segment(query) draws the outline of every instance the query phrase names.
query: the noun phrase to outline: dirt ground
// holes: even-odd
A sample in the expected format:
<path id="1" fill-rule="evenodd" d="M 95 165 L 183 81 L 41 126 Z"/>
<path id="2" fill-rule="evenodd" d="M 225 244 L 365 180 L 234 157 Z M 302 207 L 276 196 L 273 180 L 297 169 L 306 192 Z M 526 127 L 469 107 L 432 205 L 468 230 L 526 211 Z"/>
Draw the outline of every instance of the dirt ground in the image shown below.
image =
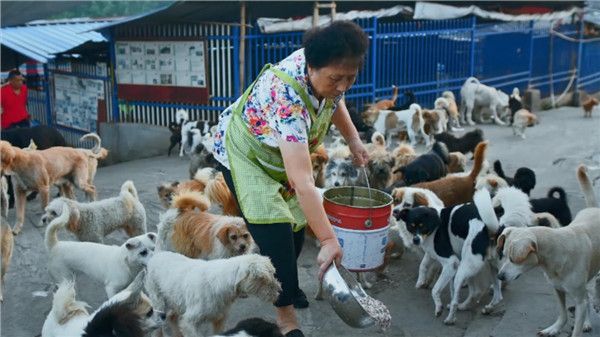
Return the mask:
<path id="1" fill-rule="evenodd" d="M 393 317 L 392 328 L 382 334 L 374 328 L 359 330 L 348 327 L 337 317 L 327 302 L 319 302 L 311 300 L 316 288 L 316 248 L 308 240 L 299 262 L 300 285 L 311 298 L 309 308 L 298 311 L 302 327 L 308 337 L 343 336 L 348 337 L 379 336 L 444 337 L 465 336 L 482 337 L 535 336 L 538 331 L 554 322 L 557 314 L 557 301 L 551 287 L 539 269 L 534 269 L 510 284 L 503 292 L 504 300 L 495 312 L 487 316 L 481 314 L 480 309 L 490 298 L 484 298 L 483 303 L 475 309 L 458 313 L 456 326 L 445 326 L 442 321 L 447 311 L 439 318 L 434 317 L 434 307 L 429 290 L 415 289 L 420 253 L 408 252 L 400 259 L 393 261 L 385 278 L 381 279 L 368 292 L 388 306 Z M 596 113 L 592 119 L 584 119 L 581 109 L 567 107 L 539 113 L 540 125 L 527 129 L 527 140 L 522 140 L 513 136 L 511 128 L 492 125 L 481 126 L 490 142 L 487 158 L 491 161 L 500 159 L 509 175 L 523 165 L 531 168 L 537 173 L 537 183 L 531 197 L 543 197 L 550 187 L 558 185 L 566 190 L 573 215 L 583 208 L 584 202 L 575 175 L 576 165 L 583 162 L 589 165 L 592 178 L 600 178 L 600 114 Z M 1 313 L 1 337 L 33 337 L 39 335 L 45 318 L 51 307 L 51 280 L 47 270 L 47 256 L 43 242 L 44 229 L 32 226 L 40 221 L 41 212 L 39 199 L 27 204 L 27 219 L 22 233 L 17 237 L 12 264 L 7 274 Z M 147 212 L 149 230 L 155 231 L 159 213 L 163 211 L 157 197 L 156 188 L 160 182 L 187 179 L 189 160 L 163 156 L 100 168 L 96 178 L 99 199 L 118 194 L 120 186 L 127 179 L 133 180 Z M 230 327 L 240 320 L 249 317 L 261 317 L 274 320 L 274 311 L 269 304 L 251 298 L 237 300 L 225 326 Z M 78 299 L 86 301 L 95 309 L 105 298 L 103 287 L 81 275 L 77 280 Z M 123 233 L 112 233 L 107 241 L 112 244 L 121 244 L 126 238 Z M 593 331 L 586 336 L 600 336 L 600 317 L 593 316 Z M 572 315 L 560 336 L 568 336 L 573 323 Z M 61 239 L 75 239 L 69 233 L 61 233 Z M 14 210 L 10 210 L 9 221 L 14 225 Z M 448 291 L 443 300 L 448 304 Z"/>

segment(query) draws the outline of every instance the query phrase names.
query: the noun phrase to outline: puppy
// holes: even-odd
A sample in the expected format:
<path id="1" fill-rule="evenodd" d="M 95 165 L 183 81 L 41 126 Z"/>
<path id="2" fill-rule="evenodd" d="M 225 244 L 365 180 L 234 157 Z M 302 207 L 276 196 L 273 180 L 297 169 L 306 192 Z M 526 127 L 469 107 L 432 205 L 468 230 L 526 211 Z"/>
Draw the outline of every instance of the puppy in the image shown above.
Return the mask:
<path id="1" fill-rule="evenodd" d="M 156 239 L 156 233 L 148 233 L 128 239 L 122 246 L 111 246 L 88 242 L 59 241 L 57 235 L 58 230 L 66 226 L 71 216 L 69 207 L 64 202 L 61 215 L 53 220 L 46 229 L 45 240 L 46 247 L 49 253 L 49 271 L 55 282 L 65 278 L 70 279 L 75 271 L 81 272 L 98 281 L 103 282 L 108 298 L 112 296 L 123 289 L 133 281 L 133 277 L 145 266 L 153 253 Z"/>
<path id="2" fill-rule="evenodd" d="M 210 260 L 229 257 L 251 253 L 257 248 L 248 230 L 244 220 L 240 217 L 224 216 L 212 214 L 206 212 L 210 204 L 206 197 L 196 192 L 183 192 L 173 198 L 173 208 L 162 214 L 158 225 L 159 247 L 163 250 L 169 249 L 190 257 Z M 193 210 L 197 208 L 199 212 Z"/>
<path id="3" fill-rule="evenodd" d="M 483 271 L 493 253 L 490 243 L 490 233 L 496 233 L 499 227 L 487 190 L 480 190 L 475 193 L 474 202 L 439 210 L 434 208 L 422 206 L 414 208 L 406 208 L 395 214 L 400 219 L 404 221 L 408 230 L 413 236 L 413 244 L 421 246 L 428 256 L 439 262 L 442 266 L 442 272 L 432 290 L 432 295 L 435 305 L 435 316 L 441 315 L 443 308 L 441 300 L 441 291 L 452 281 L 453 288 L 449 314 L 444 321 L 445 324 L 455 324 L 457 309 L 465 309 L 481 297 L 482 293 L 476 293 L 474 288 L 470 286 L 469 297 L 462 304 L 458 302 L 461 287 Z M 492 301 L 483 309 L 483 313 L 489 313 L 502 299 L 501 289 L 499 280 L 493 280 L 494 295 Z"/>
<path id="4" fill-rule="evenodd" d="M 565 300 L 567 294 L 573 297 L 575 301 L 575 322 L 571 337 L 582 337 L 582 331 L 586 332 L 592 330 L 589 318 L 591 311 L 587 286 L 593 282 L 600 269 L 600 237 L 600 208 L 593 204 L 595 200 L 591 186 L 591 182 L 580 180 L 586 177 L 585 170 L 580 167 L 578 171 L 578 179 L 583 189 L 589 208 L 580 211 L 568 226 L 555 229 L 544 227 L 518 228 L 506 228 L 498 238 L 497 250 L 502 259 L 502 263 L 498 276 L 499 280 L 510 281 L 539 265 L 543 269 L 547 278 L 554 287 L 559 301 L 559 316 L 553 324 L 544 330 L 537 332 L 541 336 L 557 336 L 567 322 L 568 317 Z"/>
<path id="5" fill-rule="evenodd" d="M 510 186 L 514 186 L 526 193 L 528 195 L 530 195 L 530 191 L 535 187 L 536 183 L 536 176 L 534 171 L 526 167 L 522 167 L 518 169 L 515 173 L 514 178 L 507 177 L 504 172 L 500 161 L 496 160 L 493 165 L 494 170 L 498 176 L 505 180 Z"/>
<path id="6" fill-rule="evenodd" d="M 448 173 L 455 173 L 464 172 L 466 167 L 467 159 L 465 155 L 463 153 L 459 152 L 450 152 L 448 155 Z"/>
<path id="7" fill-rule="evenodd" d="M 413 185 L 422 182 L 432 181 L 444 177 L 448 172 L 447 165 L 449 161 L 449 155 L 446 146 L 442 143 L 436 142 L 429 152 L 418 157 L 406 166 L 398 168 L 397 171 L 401 173 L 402 178 L 407 185 Z"/>
<path id="8" fill-rule="evenodd" d="M 482 164 L 485 157 L 485 152 L 489 142 L 482 142 L 476 146 L 474 157 L 474 165 L 470 173 L 466 176 L 449 176 L 428 182 L 423 182 L 412 186 L 428 189 L 434 192 L 443 202 L 447 207 L 471 201 L 475 190 L 476 179 L 482 168 Z"/>
<path id="9" fill-rule="evenodd" d="M 495 123 L 499 125 L 506 125 L 500 118 L 508 107 L 508 97 L 504 94 L 494 88 L 481 84 L 477 78 L 471 77 L 465 81 L 460 91 L 461 97 L 461 121 L 470 125 L 476 125 L 472 117 L 472 113 L 475 107 L 480 106 L 488 106 L 492 113 L 492 118 Z M 483 122 L 481 114 L 480 113 L 479 123 Z"/>
<path id="10" fill-rule="evenodd" d="M 451 91 L 445 91 L 442 93 L 442 97 L 445 98 L 448 103 L 448 107 L 446 109 L 449 119 L 449 129 L 452 131 L 462 131 L 462 129 L 459 120 L 459 113 L 454 93 Z"/>
<path id="11" fill-rule="evenodd" d="M 38 191 L 41 196 L 43 209 L 48 205 L 50 185 L 60 184 L 65 194 L 69 196 L 68 186 L 72 183 L 85 192 L 89 199 L 95 200 L 95 186 L 89 183 L 88 155 L 76 149 L 64 147 L 54 147 L 40 151 L 27 151 L 11 146 L 8 142 L 0 141 L 1 173 L 13 176 L 16 193 L 17 222 L 13 230 L 13 234 L 18 234 L 22 228 L 25 216 L 25 199 L 28 191 Z"/>
<path id="12" fill-rule="evenodd" d="M 41 218 L 41 226 L 48 225 L 56 218 L 61 216 L 63 207 L 67 207 L 69 210 L 70 217 L 66 228 L 78 237 L 80 241 L 103 243 L 104 237 L 109 234 L 118 229 L 123 229 L 129 237 L 140 235 L 147 232 L 146 221 L 146 213 L 143 205 L 139 200 L 137 192 L 132 181 L 126 181 L 121 187 L 119 196 L 89 203 L 80 203 L 76 201 L 65 198 L 54 199 L 45 209 L 45 213 Z"/>
<path id="13" fill-rule="evenodd" d="M 541 213 L 546 212 L 551 214 L 559 221 L 562 226 L 566 226 L 572 221 L 572 217 L 570 209 L 568 205 L 566 194 L 564 190 L 560 187 L 553 187 L 548 192 L 546 198 L 529 199 L 534 213 Z M 555 197 L 557 193 L 559 197 Z"/>
<path id="14" fill-rule="evenodd" d="M 538 120 L 536 115 L 532 113 L 525 109 L 520 109 L 513 115 L 513 119 L 512 126 L 514 135 L 519 136 L 523 139 L 526 138 L 525 134 L 525 130 L 528 126 L 532 126 L 537 123 Z"/>
<path id="15" fill-rule="evenodd" d="M 582 105 L 584 112 L 584 117 L 592 117 L 592 112 L 595 106 L 599 104 L 599 100 L 594 97 L 589 97 Z"/>
<path id="16" fill-rule="evenodd" d="M 466 133 L 462 137 L 458 138 L 451 134 L 446 132 L 434 135 L 435 140 L 439 142 L 443 142 L 447 147 L 449 152 L 460 152 L 466 154 L 470 152 L 474 152 L 476 147 L 479 143 L 484 141 L 483 131 L 478 128 Z"/>
<path id="17" fill-rule="evenodd" d="M 327 165 L 328 155 L 324 145 L 322 145 L 317 148 L 315 152 L 311 154 L 311 158 L 313 177 L 316 187 L 323 188 L 325 187 L 325 169 Z"/>
<path id="18" fill-rule="evenodd" d="M 382 190 L 391 185 L 392 181 L 392 169 L 394 165 L 394 159 L 391 154 L 387 151 L 384 137 L 380 132 L 375 132 L 371 138 L 372 143 L 368 145 L 367 150 L 369 154 L 369 160 L 367 165 L 369 182 L 371 187 L 375 189 L 380 189 Z"/>
<path id="19" fill-rule="evenodd" d="M 164 313 L 154 309 L 147 296 L 142 292 L 144 272 L 140 272 L 131 284 L 125 289 L 103 303 L 95 312 L 90 315 L 87 310 L 88 304 L 76 300 L 75 286 L 73 281 L 63 280 L 54 294 L 52 308 L 45 320 L 42 330 L 41 337 L 113 336 L 132 337 L 144 337 L 164 325 L 166 317 Z"/>
<path id="20" fill-rule="evenodd" d="M 279 328 L 276 324 L 266 321 L 260 318 L 250 318 L 239 322 L 233 329 L 229 330 L 218 335 L 211 336 L 213 337 L 228 337 L 226 336 L 235 337 L 280 337 L 284 337 Z"/>
<path id="21" fill-rule="evenodd" d="M 275 270 L 268 257 L 252 254 L 232 257 L 228 259 L 224 259 L 208 261 L 189 258 L 179 254 L 170 252 L 157 252 L 150 261 L 147 268 L 146 286 L 153 303 L 160 309 L 169 308 L 169 317 L 174 317 L 172 331 L 181 331 L 184 336 L 202 336 L 200 329 L 203 324 L 211 321 L 214 333 L 218 334 L 222 331 L 230 308 L 237 297 L 253 295 L 266 302 L 273 304 L 282 288 L 275 277 Z"/>
<path id="22" fill-rule="evenodd" d="M 0 302 L 3 302 L 3 292 L 5 275 L 9 267 L 13 253 L 14 243 L 14 237 L 6 218 L 8 214 L 8 189 L 6 177 L 1 177 L 0 186 L 1 187 L 0 194 L 0 204 L 1 208 L 0 221 L 0 251 L 1 255 L 0 276 Z"/>

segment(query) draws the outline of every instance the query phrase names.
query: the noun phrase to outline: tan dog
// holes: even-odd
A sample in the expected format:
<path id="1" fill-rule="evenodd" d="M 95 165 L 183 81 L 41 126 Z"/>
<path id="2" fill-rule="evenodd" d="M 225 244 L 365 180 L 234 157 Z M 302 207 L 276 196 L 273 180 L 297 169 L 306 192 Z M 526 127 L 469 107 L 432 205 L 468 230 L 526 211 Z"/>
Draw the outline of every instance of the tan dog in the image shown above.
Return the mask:
<path id="1" fill-rule="evenodd" d="M 519 136 L 523 139 L 525 139 L 525 131 L 528 126 L 532 126 L 537 124 L 538 120 L 536 115 L 525 109 L 519 109 L 515 114 L 513 118 L 513 134 Z"/>
<path id="2" fill-rule="evenodd" d="M 589 319 L 591 312 L 591 306 L 589 302 L 588 285 L 595 282 L 595 278 L 600 270 L 600 213 L 600 209 L 595 201 L 590 181 L 581 181 L 586 178 L 585 169 L 580 166 L 578 170 L 578 178 L 583 189 L 588 208 L 580 211 L 569 225 L 561 228 L 535 227 L 506 228 L 498 238 L 497 250 L 502 260 L 502 265 L 498 274 L 499 280 L 510 281 L 539 265 L 543 269 L 548 279 L 555 289 L 559 302 L 559 318 L 549 327 L 537 333 L 541 336 L 557 336 L 567 322 L 568 317 L 565 300 L 567 294 L 575 298 L 575 323 L 571 337 L 578 337 L 592 329 Z"/>
<path id="3" fill-rule="evenodd" d="M 195 180 L 197 180 L 205 185 L 204 193 L 213 205 L 218 205 L 222 210 L 222 214 L 226 215 L 237 216 L 241 214 L 238 207 L 237 202 L 228 187 L 224 179 L 222 172 L 210 167 L 209 167 L 198 170 L 195 176 Z"/>
<path id="4" fill-rule="evenodd" d="M 392 156 L 394 159 L 394 166 L 392 172 L 392 181 L 396 182 L 402 179 L 402 173 L 398 169 L 407 165 L 418 157 L 418 156 L 414 149 L 410 144 L 402 142 L 392 151 Z"/>
<path id="5" fill-rule="evenodd" d="M 469 175 L 463 176 L 447 176 L 443 178 L 429 182 L 425 182 L 413 185 L 412 187 L 416 187 L 428 189 L 434 192 L 442 201 L 446 207 L 448 207 L 468 202 L 472 200 L 475 188 L 476 179 L 482 168 L 482 164 L 485 157 L 485 152 L 489 143 L 486 141 L 478 144 L 475 150 L 474 161 L 474 165 Z"/>
<path id="6" fill-rule="evenodd" d="M 451 130 L 459 130 L 460 128 L 459 117 L 459 113 L 458 108 L 456 102 L 455 96 L 452 91 L 446 91 L 442 93 L 442 97 L 446 99 L 448 102 L 448 106 L 446 109 L 447 113 L 448 113 L 451 126 Z"/>
<path id="7" fill-rule="evenodd" d="M 375 132 L 370 140 L 373 142 L 367 145 L 367 150 L 369 154 L 369 161 L 367 165 L 368 169 L 368 178 L 371 187 L 377 189 L 384 189 L 392 184 L 392 169 L 394 165 L 394 159 L 391 154 L 387 151 L 385 139 L 381 133 Z"/>
<path id="8" fill-rule="evenodd" d="M 158 227 L 159 245 L 164 251 L 166 247 L 171 247 L 173 251 L 178 252 L 191 258 L 197 258 L 209 260 L 213 259 L 224 258 L 251 253 L 255 250 L 255 243 L 247 228 L 243 219 L 239 217 L 216 215 L 206 212 L 210 205 L 208 198 L 197 192 L 182 192 L 174 198 L 172 208 L 162 215 Z"/>
<path id="9" fill-rule="evenodd" d="M 77 150 L 82 151 L 88 156 L 88 167 L 89 171 L 88 180 L 89 184 L 93 184 L 97 170 L 98 164 L 99 159 L 104 160 L 108 155 L 108 149 L 101 147 L 101 139 L 97 134 L 93 133 L 89 133 L 81 137 L 79 141 L 85 141 L 91 138 L 95 143 L 94 147 L 91 150 L 89 149 L 78 148 Z"/>
<path id="10" fill-rule="evenodd" d="M 68 197 L 75 198 L 71 184 L 84 191 L 89 199 L 96 200 L 95 186 L 89 183 L 89 171 L 88 164 L 90 155 L 98 156 L 98 154 L 87 154 L 77 149 L 65 147 L 54 147 L 40 151 L 26 151 L 16 147 L 5 141 L 0 141 L 1 171 L 13 176 L 15 188 L 15 199 L 17 218 L 17 222 L 13 230 L 13 234 L 18 234 L 22 228 L 24 222 L 26 195 L 28 191 L 39 191 L 41 198 L 42 209 L 46 207 L 49 201 L 49 190 L 52 185 L 59 185 L 63 194 Z"/>
<path id="11" fill-rule="evenodd" d="M 594 97 L 589 97 L 582 105 L 584 112 L 584 117 L 589 117 L 591 118 L 592 111 L 596 105 L 600 104 L 600 102 Z"/>
<path id="12" fill-rule="evenodd" d="M 466 167 L 467 159 L 465 155 L 463 153 L 459 152 L 450 152 L 448 158 L 449 159 L 448 166 L 448 173 L 455 173 L 464 172 Z"/>
<path id="13" fill-rule="evenodd" d="M 6 218 L 8 214 L 8 185 L 5 177 L 1 177 L 0 186 L 1 187 L 0 194 L 0 205 L 1 209 L 0 220 L 0 250 L 1 254 L 0 277 L 0 302 L 3 301 L 3 296 L 4 282 L 6 271 L 8 270 L 13 252 L 14 242 L 14 237 Z"/>
<path id="14" fill-rule="evenodd" d="M 325 188 L 325 169 L 327 165 L 329 158 L 326 150 L 324 145 L 320 145 L 315 152 L 311 154 L 311 158 L 313 177 L 315 181 L 315 186 L 321 188 Z"/>
<path id="15" fill-rule="evenodd" d="M 191 179 L 182 182 L 176 181 L 169 183 L 164 183 L 158 186 L 157 189 L 158 196 L 161 203 L 166 209 L 170 208 L 172 203 L 173 197 L 184 191 L 203 192 L 206 186 L 205 184 L 195 179 Z"/>

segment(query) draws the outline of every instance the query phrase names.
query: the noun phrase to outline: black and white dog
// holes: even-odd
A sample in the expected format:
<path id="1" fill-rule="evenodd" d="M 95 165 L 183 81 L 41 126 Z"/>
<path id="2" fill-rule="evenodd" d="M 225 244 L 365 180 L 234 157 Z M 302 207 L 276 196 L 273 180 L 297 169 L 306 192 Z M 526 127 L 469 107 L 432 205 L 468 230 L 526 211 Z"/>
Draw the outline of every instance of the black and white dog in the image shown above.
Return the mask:
<path id="1" fill-rule="evenodd" d="M 224 337 L 228 336 L 233 337 L 282 337 L 284 336 L 277 325 L 260 318 L 249 318 L 241 321 L 232 329 L 218 335 L 212 337 Z"/>
<path id="2" fill-rule="evenodd" d="M 189 120 L 189 115 L 187 111 L 183 109 L 179 109 L 176 113 L 176 120 L 171 122 L 168 127 L 171 132 L 170 141 L 170 145 L 168 151 L 168 156 L 170 156 L 171 150 L 177 145 L 179 145 L 179 149 L 181 152 L 182 144 L 182 130 L 183 124 Z"/>
<path id="3" fill-rule="evenodd" d="M 493 165 L 494 170 L 498 176 L 505 180 L 509 185 L 517 188 L 529 195 L 531 190 L 535 187 L 536 183 L 536 176 L 534 171 L 526 167 L 522 167 L 517 170 L 513 178 L 506 176 L 504 172 L 501 164 L 499 160 L 496 160 Z"/>
<path id="4" fill-rule="evenodd" d="M 489 263 L 496 258 L 490 239 L 498 232 L 499 224 L 494 212 L 490 195 L 488 191 L 484 189 L 476 192 L 474 196 L 474 202 L 439 209 L 423 206 L 394 211 L 394 217 L 405 222 L 407 230 L 413 235 L 413 244 L 421 246 L 427 255 L 442 264 L 442 271 L 432 290 L 432 295 L 435 305 L 435 315 L 440 316 L 443 309 L 441 293 L 452 280 L 450 312 L 443 323 L 448 324 L 455 324 L 457 309 L 466 309 L 484 293 L 490 287 L 475 287 L 475 282 L 479 275 L 489 271 L 488 267 L 495 267 L 495 263 Z M 494 294 L 490 303 L 485 306 L 482 313 L 489 313 L 502 300 L 501 285 L 497 278 L 492 279 Z M 469 286 L 469 296 L 465 301 L 459 304 L 459 295 L 461 287 L 466 282 Z"/>
<path id="5" fill-rule="evenodd" d="M 564 190 L 560 187 L 552 187 L 548 192 L 546 198 L 529 199 L 532 207 L 532 211 L 535 213 L 541 213 L 546 212 L 551 214 L 559 221 L 562 226 L 568 225 L 572 220 L 572 214 L 568 205 L 566 194 Z M 558 197 L 554 196 L 558 193 Z"/>
<path id="6" fill-rule="evenodd" d="M 447 132 L 443 132 L 439 134 L 434 135 L 435 140 L 439 142 L 443 142 L 447 147 L 449 152 L 460 152 L 466 154 L 470 152 L 473 153 L 476 147 L 479 143 L 484 141 L 484 136 L 482 130 L 478 128 L 474 129 L 474 130 L 467 132 L 461 137 L 457 137 L 452 134 Z"/>
<path id="7" fill-rule="evenodd" d="M 180 158 L 185 154 L 191 154 L 196 146 L 201 143 L 204 136 L 208 135 L 212 126 L 217 124 L 207 121 L 188 121 L 183 124 L 181 131 L 182 141 L 182 145 L 180 149 Z"/>
<path id="8" fill-rule="evenodd" d="M 401 172 L 404 182 L 408 186 L 422 182 L 432 181 L 446 176 L 448 172 L 449 155 L 447 146 L 437 141 L 429 152 L 418 157 L 413 161 L 406 165 L 395 170 L 393 173 Z"/>

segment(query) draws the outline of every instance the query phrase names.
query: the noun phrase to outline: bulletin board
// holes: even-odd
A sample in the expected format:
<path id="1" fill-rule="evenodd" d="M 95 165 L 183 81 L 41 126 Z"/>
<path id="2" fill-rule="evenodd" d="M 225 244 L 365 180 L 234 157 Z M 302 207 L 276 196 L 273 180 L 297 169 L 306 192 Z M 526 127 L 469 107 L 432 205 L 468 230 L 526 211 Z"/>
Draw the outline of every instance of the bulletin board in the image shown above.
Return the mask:
<path id="1" fill-rule="evenodd" d="M 206 49 L 206 40 L 192 40 L 190 41 L 119 41 L 115 42 L 116 67 L 116 78 L 118 85 L 118 94 L 119 98 L 130 100 L 153 101 L 174 101 L 188 103 L 197 103 L 204 104 L 208 102 L 208 85 Z"/>
<path id="2" fill-rule="evenodd" d="M 56 123 L 60 125 L 88 132 L 97 132 L 99 103 L 105 100 L 105 94 L 104 81 L 95 79 L 89 79 L 73 76 L 55 73 L 54 76 L 54 86 L 55 102 L 54 106 L 56 114 Z"/>

